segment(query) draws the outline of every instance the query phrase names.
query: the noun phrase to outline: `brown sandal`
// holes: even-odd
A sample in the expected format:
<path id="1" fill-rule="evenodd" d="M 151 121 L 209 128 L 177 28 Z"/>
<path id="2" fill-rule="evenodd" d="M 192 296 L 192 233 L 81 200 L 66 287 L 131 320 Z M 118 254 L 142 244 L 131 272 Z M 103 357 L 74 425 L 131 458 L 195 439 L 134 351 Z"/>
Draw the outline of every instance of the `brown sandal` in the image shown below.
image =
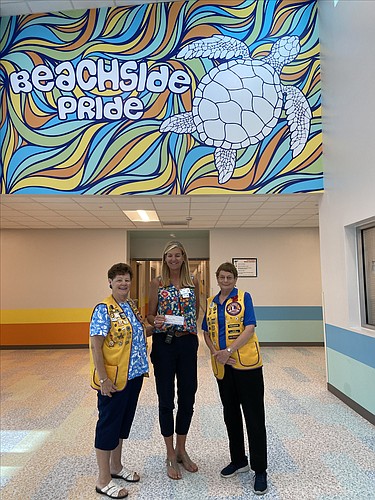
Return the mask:
<path id="1" fill-rule="evenodd" d="M 169 478 L 174 480 L 178 480 L 182 479 L 182 478 L 178 464 L 176 460 L 170 460 L 168 457 L 166 460 L 167 472 L 167 474 Z M 175 472 L 177 476 L 175 477 L 171 475 L 170 470 L 171 469 Z"/>

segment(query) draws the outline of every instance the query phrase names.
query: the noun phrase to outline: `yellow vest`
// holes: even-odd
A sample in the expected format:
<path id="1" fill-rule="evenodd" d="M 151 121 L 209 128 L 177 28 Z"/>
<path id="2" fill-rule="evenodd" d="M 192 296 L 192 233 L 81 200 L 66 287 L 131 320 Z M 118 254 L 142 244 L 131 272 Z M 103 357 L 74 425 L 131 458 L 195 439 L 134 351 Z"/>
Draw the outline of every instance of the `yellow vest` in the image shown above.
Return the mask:
<path id="1" fill-rule="evenodd" d="M 101 302 L 106 305 L 111 322 L 111 328 L 103 343 L 103 353 L 104 363 L 107 375 L 117 387 L 118 390 L 123 390 L 127 383 L 130 356 L 132 344 L 132 336 L 133 332 L 132 325 L 115 299 L 111 296 Z M 91 387 L 100 391 L 100 384 L 98 375 L 95 367 L 92 353 L 91 338 L 90 336 L 90 359 Z M 131 300 L 127 301 L 137 318 L 140 318 L 139 311 Z"/>
<path id="2" fill-rule="evenodd" d="M 244 329 L 244 314 L 245 310 L 244 301 L 244 292 L 238 289 L 238 295 L 236 299 L 228 298 L 225 309 L 225 321 L 226 343 L 228 348 L 237 339 Z M 260 353 L 259 342 L 255 331 L 253 335 L 246 344 L 231 354 L 231 356 L 236 362 L 232 368 L 244 370 L 257 368 L 262 366 L 262 358 Z M 219 334 L 217 305 L 213 300 L 215 296 L 207 298 L 207 312 L 206 316 L 209 336 L 216 350 L 220 350 L 219 341 Z M 224 365 L 218 362 L 214 356 L 211 356 L 211 362 L 213 371 L 216 378 L 221 379 L 224 377 Z"/>

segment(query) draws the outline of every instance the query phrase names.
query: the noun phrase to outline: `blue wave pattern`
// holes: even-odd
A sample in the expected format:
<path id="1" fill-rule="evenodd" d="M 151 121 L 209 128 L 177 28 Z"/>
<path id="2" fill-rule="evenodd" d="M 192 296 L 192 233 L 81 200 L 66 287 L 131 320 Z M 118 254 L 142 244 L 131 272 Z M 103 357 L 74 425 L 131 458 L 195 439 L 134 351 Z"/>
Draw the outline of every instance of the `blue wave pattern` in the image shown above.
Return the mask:
<path id="1" fill-rule="evenodd" d="M 251 194 L 317 192 L 323 190 L 323 177 L 321 165 L 322 144 L 319 48 L 316 1 L 223 1 L 214 6 L 199 0 L 180 3 L 165 3 L 115 8 L 104 8 L 71 12 L 1 18 L 0 97 L 1 101 L 0 132 L 2 138 L 1 153 L 1 193 L 22 194 L 224 194 L 247 193 Z M 183 135 L 160 133 L 160 124 L 168 117 L 191 110 L 195 89 L 204 75 L 220 62 L 205 58 L 184 61 L 176 57 L 180 49 L 193 41 L 222 34 L 237 39 L 249 46 L 249 52 L 254 59 L 260 59 L 268 55 L 273 44 L 281 37 L 296 35 L 300 38 L 301 51 L 295 60 L 284 68 L 280 77 L 283 84 L 298 87 L 305 96 L 312 111 L 312 119 L 308 141 L 302 153 L 293 159 L 290 150 L 290 136 L 284 111 L 275 128 L 262 142 L 237 151 L 236 167 L 230 180 L 219 185 L 212 147 L 202 144 L 197 133 Z M 69 63 L 75 68 L 84 59 L 96 62 L 101 59 L 123 63 L 146 63 L 148 72 L 167 65 L 169 72 L 182 71 L 190 77 L 192 86 L 183 93 L 174 93 L 167 89 L 161 93 L 144 90 L 123 91 L 114 88 L 83 90 L 76 85 L 72 90 L 35 90 L 16 93 L 10 82 L 12 73 L 23 71 L 31 73 L 36 66 L 45 65 L 53 71 L 58 64 Z M 77 113 L 70 113 L 64 121 L 58 114 L 58 100 L 63 97 L 78 98 L 82 97 L 101 98 L 103 105 L 118 97 L 124 100 L 135 97 L 143 107 L 143 116 L 137 120 L 125 116 L 110 120 L 106 117 L 77 119 Z"/>

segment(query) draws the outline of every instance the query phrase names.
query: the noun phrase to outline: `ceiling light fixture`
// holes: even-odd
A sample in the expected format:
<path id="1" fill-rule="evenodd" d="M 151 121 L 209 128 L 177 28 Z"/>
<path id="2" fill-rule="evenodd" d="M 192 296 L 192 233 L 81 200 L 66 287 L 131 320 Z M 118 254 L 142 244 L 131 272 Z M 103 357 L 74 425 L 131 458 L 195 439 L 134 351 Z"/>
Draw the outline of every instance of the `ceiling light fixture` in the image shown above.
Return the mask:
<path id="1" fill-rule="evenodd" d="M 136 222 L 159 222 L 159 220 L 158 216 L 156 212 L 152 210 L 137 210 L 129 211 L 123 210 L 123 212 L 131 221 Z"/>
<path id="2" fill-rule="evenodd" d="M 151 221 L 150 220 L 150 219 L 146 211 L 144 210 L 137 210 L 138 213 L 142 220 L 142 221 L 147 222 Z"/>

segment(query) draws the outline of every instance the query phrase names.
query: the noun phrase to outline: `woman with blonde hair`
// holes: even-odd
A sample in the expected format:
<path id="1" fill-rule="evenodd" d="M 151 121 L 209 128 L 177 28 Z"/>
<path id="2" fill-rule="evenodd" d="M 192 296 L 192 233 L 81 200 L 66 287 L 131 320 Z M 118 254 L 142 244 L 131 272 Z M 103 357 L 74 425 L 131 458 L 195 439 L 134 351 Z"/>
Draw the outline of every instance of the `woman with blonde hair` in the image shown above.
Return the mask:
<path id="1" fill-rule="evenodd" d="M 149 306 L 147 318 L 150 324 L 154 326 L 151 360 L 153 364 L 159 403 L 159 421 L 161 430 L 166 446 L 167 457 L 166 461 L 168 477 L 172 479 L 181 479 L 181 472 L 178 463 L 181 463 L 186 471 L 195 472 L 199 469 L 186 452 L 185 444 L 193 413 L 197 383 L 197 352 L 198 348 L 197 327 L 197 318 L 199 311 L 199 285 L 197 277 L 191 276 L 187 254 L 182 244 L 177 241 L 170 241 L 166 246 L 163 252 L 161 276 L 152 280 L 150 285 Z M 177 412 L 175 423 L 173 415 L 175 394 L 175 378 L 177 382 Z M 174 443 L 174 433 L 176 433 L 176 443 Z"/>

